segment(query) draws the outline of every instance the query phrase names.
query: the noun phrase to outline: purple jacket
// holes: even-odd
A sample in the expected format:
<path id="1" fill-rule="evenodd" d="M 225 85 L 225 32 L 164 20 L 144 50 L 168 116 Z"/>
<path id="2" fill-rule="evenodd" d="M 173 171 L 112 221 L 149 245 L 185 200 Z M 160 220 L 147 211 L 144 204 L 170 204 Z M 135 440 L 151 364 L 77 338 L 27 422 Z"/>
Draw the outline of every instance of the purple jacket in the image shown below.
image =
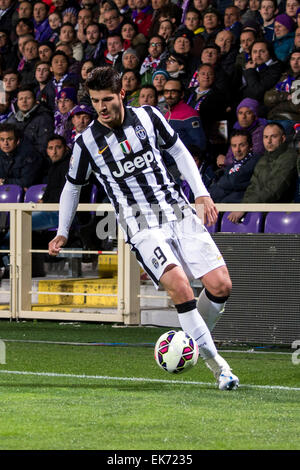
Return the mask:
<path id="1" fill-rule="evenodd" d="M 50 26 L 47 18 L 41 23 L 37 23 L 34 19 L 34 31 L 35 39 L 39 42 L 43 42 L 49 40 L 53 32 Z"/>

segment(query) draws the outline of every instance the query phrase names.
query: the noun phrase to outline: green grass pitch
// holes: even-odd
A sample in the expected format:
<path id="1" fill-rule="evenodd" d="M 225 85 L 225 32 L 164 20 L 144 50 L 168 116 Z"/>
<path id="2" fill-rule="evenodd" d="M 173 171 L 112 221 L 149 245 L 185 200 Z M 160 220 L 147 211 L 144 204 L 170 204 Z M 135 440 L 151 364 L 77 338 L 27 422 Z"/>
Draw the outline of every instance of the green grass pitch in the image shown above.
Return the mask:
<path id="1" fill-rule="evenodd" d="M 133 327 L 121 328 L 101 324 L 32 321 L 22 322 L 11 322 L 0 320 L 0 339 L 6 339 L 6 364 L 0 364 L 0 450 L 208 450 L 300 450 L 299 427 L 300 411 L 300 365 L 292 364 L 292 349 L 287 353 L 266 352 L 261 354 L 235 351 L 221 352 L 240 378 L 241 386 L 237 391 L 221 392 L 216 388 L 212 375 L 200 359 L 195 367 L 184 374 L 173 376 L 158 368 L 154 360 L 152 343 L 168 328 Z M 129 343 L 133 346 L 81 346 L 61 343 Z"/>

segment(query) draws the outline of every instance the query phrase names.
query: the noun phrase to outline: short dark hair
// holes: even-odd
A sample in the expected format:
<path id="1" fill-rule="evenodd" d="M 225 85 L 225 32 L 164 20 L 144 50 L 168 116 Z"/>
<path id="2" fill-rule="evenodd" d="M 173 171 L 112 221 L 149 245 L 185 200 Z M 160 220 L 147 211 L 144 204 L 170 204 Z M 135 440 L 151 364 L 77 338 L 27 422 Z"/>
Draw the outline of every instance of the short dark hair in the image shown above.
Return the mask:
<path id="1" fill-rule="evenodd" d="M 284 127 L 279 122 L 275 121 L 271 121 L 269 122 L 265 125 L 264 129 L 269 126 L 276 126 L 281 130 L 282 134 L 282 135 L 286 135 L 286 132 Z"/>
<path id="2" fill-rule="evenodd" d="M 270 56 L 270 58 L 275 59 L 276 59 L 275 53 L 274 52 L 274 48 L 272 43 L 264 39 L 265 38 L 261 39 L 257 38 L 252 45 L 250 51 L 250 56 L 251 56 L 253 48 L 257 43 L 261 43 L 265 44 Z"/>
<path id="3" fill-rule="evenodd" d="M 55 51 L 52 55 L 51 57 L 50 64 L 52 64 L 54 57 L 60 55 L 60 56 L 64 56 L 66 59 L 69 66 L 69 58 L 66 53 L 61 50 L 55 50 Z"/>
<path id="4" fill-rule="evenodd" d="M 67 147 L 66 139 L 61 135 L 57 134 L 52 134 L 47 140 L 47 145 L 48 147 L 48 143 L 54 140 L 60 140 L 62 144 L 66 147 Z"/>
<path id="5" fill-rule="evenodd" d="M 7 75 L 12 74 L 16 75 L 17 78 L 19 83 L 21 82 L 21 77 L 22 79 L 20 72 L 14 69 L 7 69 L 3 72 L 2 77 L 3 78 Z"/>
<path id="6" fill-rule="evenodd" d="M 110 89 L 112 93 L 119 94 L 122 88 L 122 79 L 120 74 L 113 67 L 109 66 L 102 66 L 96 68 L 91 71 L 86 81 L 86 85 L 87 89 L 98 91 Z"/>
<path id="7" fill-rule="evenodd" d="M 230 141 L 231 143 L 231 139 L 236 136 L 244 136 L 247 138 L 247 142 L 250 147 L 252 147 L 253 143 L 251 133 L 244 129 L 233 129 L 230 136 Z"/>
<path id="8" fill-rule="evenodd" d="M 180 84 L 180 92 L 183 92 L 184 90 L 183 84 L 181 80 L 178 78 L 169 78 L 166 82 L 165 84 L 169 82 L 170 81 L 174 81 Z"/>
<path id="9" fill-rule="evenodd" d="M 24 85 L 20 87 L 17 91 L 17 96 L 20 92 L 24 92 L 27 91 L 31 92 L 31 93 L 36 100 L 36 96 L 34 91 L 32 87 L 28 85 Z"/>
<path id="10" fill-rule="evenodd" d="M 15 139 L 17 140 L 21 137 L 21 133 L 17 127 L 12 124 L 3 122 L 5 123 L 0 124 L 0 133 L 5 132 L 13 132 L 14 134 Z"/>
<path id="11" fill-rule="evenodd" d="M 140 92 L 143 89 L 150 89 L 154 91 L 155 95 L 155 99 L 158 100 L 158 94 L 157 90 L 153 84 L 145 84 L 140 87 Z"/>

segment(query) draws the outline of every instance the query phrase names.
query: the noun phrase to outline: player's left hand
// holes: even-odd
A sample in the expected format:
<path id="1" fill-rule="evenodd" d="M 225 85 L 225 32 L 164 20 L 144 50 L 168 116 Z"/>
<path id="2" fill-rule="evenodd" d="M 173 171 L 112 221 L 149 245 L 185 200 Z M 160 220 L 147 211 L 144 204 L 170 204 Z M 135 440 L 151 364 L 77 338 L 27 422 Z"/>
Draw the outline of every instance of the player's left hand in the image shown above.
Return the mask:
<path id="1" fill-rule="evenodd" d="M 210 226 L 217 222 L 218 215 L 218 211 L 213 200 L 208 196 L 203 196 L 195 199 L 195 206 L 198 217 L 200 218 L 205 225 Z"/>

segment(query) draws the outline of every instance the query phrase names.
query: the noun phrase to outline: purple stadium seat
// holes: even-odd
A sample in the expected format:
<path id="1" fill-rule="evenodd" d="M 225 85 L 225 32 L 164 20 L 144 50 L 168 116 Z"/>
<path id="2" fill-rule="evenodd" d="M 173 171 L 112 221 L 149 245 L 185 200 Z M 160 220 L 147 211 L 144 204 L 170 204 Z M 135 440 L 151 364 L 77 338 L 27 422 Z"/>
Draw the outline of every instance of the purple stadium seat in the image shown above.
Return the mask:
<path id="1" fill-rule="evenodd" d="M 300 233 L 300 212 L 269 212 L 266 217 L 265 222 L 264 233 Z"/>
<path id="2" fill-rule="evenodd" d="M 17 185 L 11 184 L 8 184 L 0 186 L 0 202 L 3 203 L 17 203 L 22 202 L 23 190 L 23 188 Z"/>
<path id="3" fill-rule="evenodd" d="M 30 186 L 27 190 L 24 197 L 24 202 L 28 203 L 31 202 L 36 203 L 41 199 L 42 199 L 44 192 L 46 188 L 46 184 L 38 184 L 36 185 Z"/>
<path id="4" fill-rule="evenodd" d="M 263 213 L 259 212 L 248 212 L 242 219 L 238 224 L 236 224 L 228 220 L 227 216 L 228 216 L 230 212 L 224 212 L 221 222 L 221 232 L 238 233 L 259 233 L 263 231 Z"/>

